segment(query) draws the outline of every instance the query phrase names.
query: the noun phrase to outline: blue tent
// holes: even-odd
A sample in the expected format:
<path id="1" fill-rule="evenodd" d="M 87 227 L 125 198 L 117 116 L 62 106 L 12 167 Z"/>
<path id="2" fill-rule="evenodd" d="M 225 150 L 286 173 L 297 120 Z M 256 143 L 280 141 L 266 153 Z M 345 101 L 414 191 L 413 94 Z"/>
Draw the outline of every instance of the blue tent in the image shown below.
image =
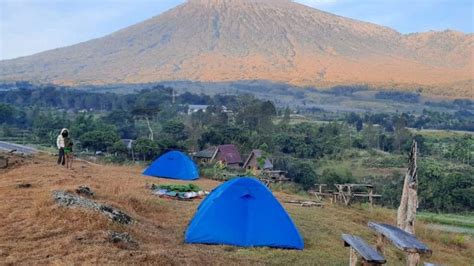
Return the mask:
<path id="1" fill-rule="evenodd" d="M 199 206 L 197 212 L 187 228 L 185 235 L 185 243 L 223 244 L 249 247 L 266 246 L 279 248 L 304 249 L 304 244 L 302 238 L 290 217 L 268 188 L 256 178 L 244 177 L 232 179 L 221 185 L 211 192 Z"/>
<path id="2" fill-rule="evenodd" d="M 171 151 L 161 156 L 150 165 L 143 173 L 143 175 L 173 179 L 190 180 L 194 180 L 199 178 L 199 171 L 197 167 L 193 161 L 186 155 L 181 152 L 177 151 Z"/>

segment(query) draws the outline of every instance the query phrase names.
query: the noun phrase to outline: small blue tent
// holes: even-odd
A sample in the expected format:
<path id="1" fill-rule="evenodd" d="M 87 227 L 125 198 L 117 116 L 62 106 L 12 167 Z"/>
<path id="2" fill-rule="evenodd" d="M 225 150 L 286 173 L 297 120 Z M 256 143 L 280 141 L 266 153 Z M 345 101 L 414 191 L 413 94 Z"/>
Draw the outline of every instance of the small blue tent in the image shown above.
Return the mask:
<path id="1" fill-rule="evenodd" d="M 197 167 L 193 161 L 186 155 L 181 152 L 177 151 L 172 151 L 162 155 L 149 166 L 143 173 L 143 175 L 173 179 L 190 180 L 194 180 L 199 178 L 199 171 Z"/>
<path id="2" fill-rule="evenodd" d="M 197 212 L 187 228 L 185 235 L 185 243 L 223 244 L 249 247 L 266 246 L 279 248 L 304 249 L 304 244 L 302 238 L 290 217 L 268 188 L 256 178 L 243 177 L 233 179 L 221 185 L 211 192 L 199 206 Z"/>

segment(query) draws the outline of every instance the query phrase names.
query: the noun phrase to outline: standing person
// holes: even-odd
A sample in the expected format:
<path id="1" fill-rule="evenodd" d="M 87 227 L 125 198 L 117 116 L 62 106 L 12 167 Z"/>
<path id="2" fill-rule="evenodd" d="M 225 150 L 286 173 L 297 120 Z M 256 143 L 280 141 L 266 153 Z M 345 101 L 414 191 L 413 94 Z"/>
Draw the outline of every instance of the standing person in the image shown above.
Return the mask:
<path id="1" fill-rule="evenodd" d="M 69 135 L 66 137 L 64 137 L 64 145 L 65 145 L 64 149 L 64 153 L 66 164 L 66 168 L 72 169 L 72 165 L 74 157 L 73 150 L 73 143 L 71 138 Z"/>
<path id="2" fill-rule="evenodd" d="M 64 149 L 65 145 L 64 138 L 67 137 L 68 137 L 68 129 L 64 128 L 63 128 L 57 138 L 57 142 L 56 142 L 59 153 L 58 160 L 57 164 L 65 165 L 65 160 Z"/>

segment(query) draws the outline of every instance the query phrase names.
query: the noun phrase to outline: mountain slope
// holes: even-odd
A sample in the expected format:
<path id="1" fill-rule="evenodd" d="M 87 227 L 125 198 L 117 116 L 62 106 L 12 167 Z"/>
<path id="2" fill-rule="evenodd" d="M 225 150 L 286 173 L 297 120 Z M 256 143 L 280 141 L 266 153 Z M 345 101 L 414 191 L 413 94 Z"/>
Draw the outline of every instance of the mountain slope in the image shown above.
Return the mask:
<path id="1" fill-rule="evenodd" d="M 192 0 L 156 17 L 101 38 L 64 48 L 52 50 L 31 56 L 0 62 L 0 79 L 29 79 L 67 84 L 89 83 L 144 82 L 171 80 L 225 81 L 259 79 L 303 85 L 330 86 L 328 85 L 362 83 L 377 86 L 395 86 L 407 88 L 424 87 L 429 93 L 441 95 L 474 97 L 472 86 L 473 68 L 474 35 L 450 31 L 403 35 L 391 29 L 338 16 L 285 0 L 245 0 L 241 1 L 223 0 Z"/>

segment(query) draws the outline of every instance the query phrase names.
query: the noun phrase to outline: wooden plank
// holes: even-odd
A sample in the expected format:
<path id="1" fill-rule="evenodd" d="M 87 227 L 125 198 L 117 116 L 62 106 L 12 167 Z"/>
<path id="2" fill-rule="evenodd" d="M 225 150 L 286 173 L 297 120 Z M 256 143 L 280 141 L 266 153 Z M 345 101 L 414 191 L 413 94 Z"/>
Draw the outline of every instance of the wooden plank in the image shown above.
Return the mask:
<path id="1" fill-rule="evenodd" d="M 349 183 L 351 184 L 334 184 L 337 186 L 352 187 L 363 187 L 371 188 L 375 187 L 371 184 L 353 184 Z"/>
<path id="2" fill-rule="evenodd" d="M 386 259 L 380 254 L 371 246 L 367 244 L 364 240 L 359 237 L 352 235 L 346 234 L 342 234 L 342 238 L 345 246 L 349 246 L 355 250 L 366 262 L 371 263 L 383 264 L 386 263 Z"/>
<path id="3" fill-rule="evenodd" d="M 352 196 L 359 197 L 380 197 L 383 195 L 375 194 L 365 194 L 356 193 L 352 194 Z"/>
<path id="4" fill-rule="evenodd" d="M 430 254 L 432 253 L 431 249 L 417 239 L 414 235 L 409 233 L 394 226 L 387 224 L 381 224 L 373 222 L 369 222 L 368 225 L 371 229 L 385 237 L 394 245 L 399 249 L 406 252 L 415 253 L 423 253 Z"/>

